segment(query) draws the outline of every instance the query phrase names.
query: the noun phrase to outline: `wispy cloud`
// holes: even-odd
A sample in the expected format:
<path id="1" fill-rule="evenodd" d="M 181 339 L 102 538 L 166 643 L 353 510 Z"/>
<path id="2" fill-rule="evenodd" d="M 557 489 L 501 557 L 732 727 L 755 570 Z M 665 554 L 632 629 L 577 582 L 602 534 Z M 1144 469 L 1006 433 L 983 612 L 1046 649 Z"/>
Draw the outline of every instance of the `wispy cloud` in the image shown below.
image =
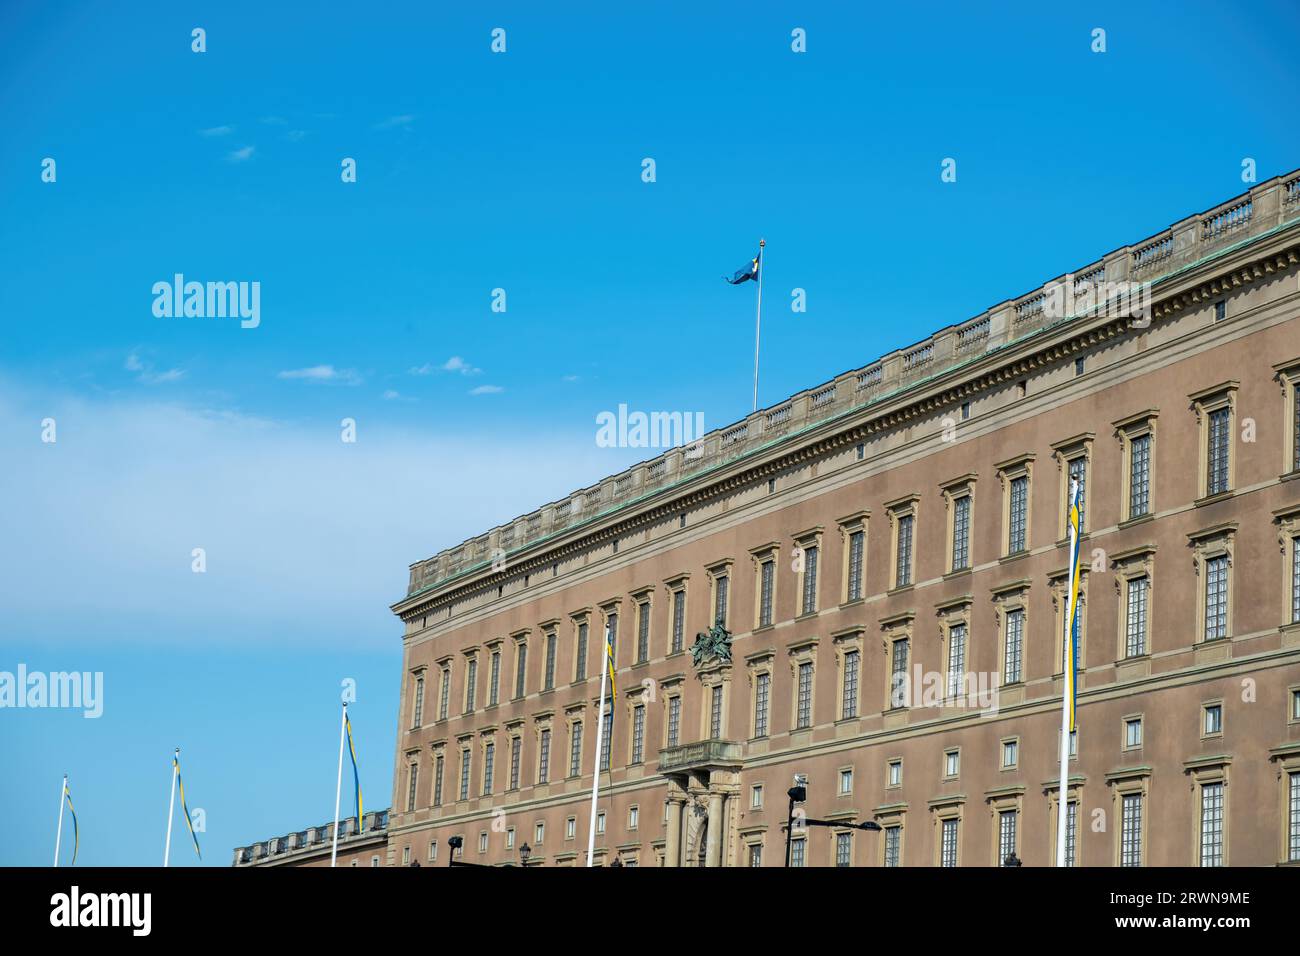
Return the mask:
<path id="1" fill-rule="evenodd" d="M 243 162 L 249 160 L 252 156 L 255 150 L 255 146 L 248 145 L 232 151 L 227 154 L 227 159 L 232 162 Z"/>
<path id="2" fill-rule="evenodd" d="M 496 394 L 504 391 L 503 387 L 495 385 L 481 385 L 470 390 L 468 394 L 477 396 L 478 395 Z"/>
<path id="3" fill-rule="evenodd" d="M 266 125 L 287 125 L 287 120 L 282 117 L 275 115 L 268 115 L 260 118 L 260 122 Z"/>
<path id="4" fill-rule="evenodd" d="M 579 376 L 575 374 L 570 374 L 563 376 L 562 380 L 565 382 L 576 382 L 580 380 Z"/>
<path id="5" fill-rule="evenodd" d="M 387 389 L 382 394 L 382 399 L 389 401 L 401 399 L 400 393 L 392 389 Z"/>
<path id="6" fill-rule="evenodd" d="M 329 383 L 355 385 L 361 383 L 362 379 L 354 369 L 337 369 L 329 363 L 297 369 L 280 371 L 276 377 L 285 380 L 294 380 L 321 383 Z"/>
<path id="7" fill-rule="evenodd" d="M 380 130 L 409 127 L 413 123 L 415 116 L 411 114 L 403 114 L 389 117 L 376 124 L 375 129 Z"/>
<path id="8" fill-rule="evenodd" d="M 142 359 L 137 352 L 131 352 L 127 357 L 123 365 L 126 370 L 135 374 L 137 379 L 140 383 L 150 385 L 171 383 L 181 380 L 185 375 L 185 370 L 178 368 L 172 368 L 160 372 L 155 370 L 153 364 Z"/>
<path id="9" fill-rule="evenodd" d="M 234 127 L 227 125 L 223 125 L 205 129 L 199 131 L 199 135 L 208 138 L 222 137 L 228 135 L 234 131 Z"/>
<path id="10" fill-rule="evenodd" d="M 475 375 L 482 374 L 482 369 L 474 366 L 459 356 L 452 356 L 441 365 L 436 365 L 428 363 L 409 369 L 409 374 L 421 376 L 426 376 L 441 372 L 459 373 L 463 375 Z"/>
<path id="11" fill-rule="evenodd" d="M 288 131 L 285 135 L 285 139 L 292 142 L 299 142 L 308 135 L 307 130 L 295 129 Z"/>

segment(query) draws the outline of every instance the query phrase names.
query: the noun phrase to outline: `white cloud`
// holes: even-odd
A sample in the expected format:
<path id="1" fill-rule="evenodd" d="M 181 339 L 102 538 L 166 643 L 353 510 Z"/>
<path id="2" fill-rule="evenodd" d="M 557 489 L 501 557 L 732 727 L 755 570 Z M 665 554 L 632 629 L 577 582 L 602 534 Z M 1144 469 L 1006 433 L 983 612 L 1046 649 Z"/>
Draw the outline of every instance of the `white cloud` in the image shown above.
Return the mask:
<path id="1" fill-rule="evenodd" d="M 380 130 L 407 127 L 414 121 L 415 116 L 411 114 L 404 114 L 389 117 L 377 123 L 375 128 Z"/>
<path id="2" fill-rule="evenodd" d="M 169 383 L 181 380 L 185 375 L 184 369 L 174 368 L 161 372 L 155 371 L 153 364 L 142 360 L 136 352 L 131 352 L 127 357 L 123 365 L 126 370 L 137 374 L 137 381 L 148 385 Z"/>
<path id="3" fill-rule="evenodd" d="M 251 158 L 255 150 L 254 146 L 248 145 L 232 151 L 227 154 L 227 159 L 232 162 L 244 162 Z"/>
<path id="4" fill-rule="evenodd" d="M 234 131 L 234 127 L 227 125 L 213 127 L 198 131 L 201 136 L 208 138 L 220 137 L 228 135 Z"/>
<path id="5" fill-rule="evenodd" d="M 383 392 L 381 397 L 385 400 L 396 400 L 401 398 L 400 393 L 395 390 L 389 389 Z"/>
<path id="6" fill-rule="evenodd" d="M 346 384 L 352 385 L 361 383 L 362 379 L 354 369 L 336 369 L 333 365 L 324 364 L 304 368 L 280 371 L 277 375 L 279 379 Z"/>
<path id="7" fill-rule="evenodd" d="M 295 425 L 168 402 L 116 397 L 87 400 L 56 392 L 19 392 L 0 376 L 0 446 L 7 448 L 0 489 L 24 507 L 0 509 L 0 541 L 23 541 L 23 548 L 0 548 L 0 607 L 6 608 L 0 642 L 82 640 L 87 620 L 105 622 L 118 642 L 221 645 L 340 646 L 395 653 L 402 629 L 387 607 L 405 593 L 408 565 L 591 482 L 617 468 L 584 427 L 568 435 L 450 435 L 443 429 L 398 429 L 360 418 L 356 444 L 340 441 L 339 414 Z M 48 415 L 58 421 L 58 443 L 41 443 L 39 422 Z M 192 549 L 205 548 L 207 573 L 191 572 Z M 518 462 L 531 461 L 529 483 L 518 481 Z"/>
<path id="8" fill-rule="evenodd" d="M 504 391 L 503 387 L 495 385 L 482 385 L 470 390 L 468 394 L 473 395 L 477 395 L 496 394 Z"/>
<path id="9" fill-rule="evenodd" d="M 459 356 L 452 356 L 439 367 L 429 363 L 409 369 L 409 374 L 421 376 L 427 376 L 440 371 L 458 373 L 465 375 L 475 375 L 482 374 L 482 369 L 472 365 Z"/>

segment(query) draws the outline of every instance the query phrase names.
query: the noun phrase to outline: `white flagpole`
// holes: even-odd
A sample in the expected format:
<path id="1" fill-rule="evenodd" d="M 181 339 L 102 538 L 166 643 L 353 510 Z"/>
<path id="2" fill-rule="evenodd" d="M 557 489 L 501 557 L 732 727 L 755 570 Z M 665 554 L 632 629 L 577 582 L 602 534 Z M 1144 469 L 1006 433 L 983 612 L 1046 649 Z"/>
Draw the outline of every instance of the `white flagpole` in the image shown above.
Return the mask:
<path id="1" fill-rule="evenodd" d="M 171 793 L 169 805 L 169 812 L 165 850 L 163 867 L 168 867 L 172 830 L 172 826 L 174 815 L 174 806 L 176 787 L 176 782 L 178 771 L 178 762 L 179 748 L 176 748 L 173 766 L 173 773 L 171 781 Z"/>
<path id="2" fill-rule="evenodd" d="M 596 829 L 597 801 L 599 784 L 604 724 L 604 712 L 606 684 L 608 673 L 610 626 L 607 619 L 605 630 L 605 642 L 601 652 L 601 681 L 597 727 L 595 758 L 595 768 L 592 788 L 587 859 L 586 865 L 590 868 L 593 864 L 594 845 Z"/>
<path id="3" fill-rule="evenodd" d="M 63 776 L 60 793 L 60 808 L 58 820 L 58 827 L 56 833 L 56 844 L 54 860 L 54 868 L 59 867 L 60 855 L 61 833 L 62 823 L 66 801 L 66 791 L 67 773 Z"/>
<path id="4" fill-rule="evenodd" d="M 756 324 L 755 354 L 753 399 L 753 411 L 757 411 L 757 398 L 759 375 L 759 356 L 761 321 L 762 279 L 763 261 L 762 257 L 765 240 L 760 238 L 760 251 L 758 259 L 758 274 L 757 278 L 758 286 Z"/>
<path id="5" fill-rule="evenodd" d="M 346 700 L 343 704 L 340 728 L 340 738 L 338 762 L 338 772 L 336 788 L 336 802 L 333 832 L 333 840 L 331 856 L 331 867 L 335 867 L 336 863 L 339 829 L 341 789 L 341 777 L 343 761 L 346 726 L 346 711 L 347 705 Z"/>
<path id="6" fill-rule="evenodd" d="M 1070 732 L 1069 722 L 1071 701 L 1074 693 L 1075 672 L 1077 665 L 1073 652 L 1075 603 L 1076 547 L 1077 532 L 1072 517 L 1069 517 L 1069 550 L 1067 614 L 1063 640 L 1063 690 L 1060 750 L 1060 776 L 1059 785 L 1056 866 L 1066 867 L 1067 831 L 1069 806 L 1068 801 L 1068 775 Z M 1078 481 L 1072 478 L 1070 482 L 1070 508 L 1072 512 L 1077 503 Z"/>

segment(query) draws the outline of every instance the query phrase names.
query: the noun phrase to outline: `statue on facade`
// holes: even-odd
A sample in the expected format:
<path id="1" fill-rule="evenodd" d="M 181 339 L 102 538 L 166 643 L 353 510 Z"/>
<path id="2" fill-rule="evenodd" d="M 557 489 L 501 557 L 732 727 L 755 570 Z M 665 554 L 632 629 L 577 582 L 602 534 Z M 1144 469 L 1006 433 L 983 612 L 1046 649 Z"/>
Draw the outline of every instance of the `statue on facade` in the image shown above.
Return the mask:
<path id="1" fill-rule="evenodd" d="M 694 666 L 699 667 L 707 662 L 715 660 L 720 663 L 730 664 L 732 660 L 731 649 L 732 637 L 723 624 L 719 622 L 707 631 L 697 633 L 695 642 L 691 649 Z"/>

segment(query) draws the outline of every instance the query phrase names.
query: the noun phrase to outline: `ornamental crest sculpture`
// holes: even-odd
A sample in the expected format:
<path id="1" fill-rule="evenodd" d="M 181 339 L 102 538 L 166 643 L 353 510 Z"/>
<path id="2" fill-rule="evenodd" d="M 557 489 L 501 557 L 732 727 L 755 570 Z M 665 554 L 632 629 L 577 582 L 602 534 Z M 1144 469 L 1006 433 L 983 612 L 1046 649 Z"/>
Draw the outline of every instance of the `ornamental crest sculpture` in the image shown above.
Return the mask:
<path id="1" fill-rule="evenodd" d="M 697 633 L 695 642 L 691 649 L 694 666 L 698 668 L 707 662 L 715 660 L 720 663 L 730 664 L 732 660 L 731 647 L 732 637 L 720 621 L 707 631 Z"/>

